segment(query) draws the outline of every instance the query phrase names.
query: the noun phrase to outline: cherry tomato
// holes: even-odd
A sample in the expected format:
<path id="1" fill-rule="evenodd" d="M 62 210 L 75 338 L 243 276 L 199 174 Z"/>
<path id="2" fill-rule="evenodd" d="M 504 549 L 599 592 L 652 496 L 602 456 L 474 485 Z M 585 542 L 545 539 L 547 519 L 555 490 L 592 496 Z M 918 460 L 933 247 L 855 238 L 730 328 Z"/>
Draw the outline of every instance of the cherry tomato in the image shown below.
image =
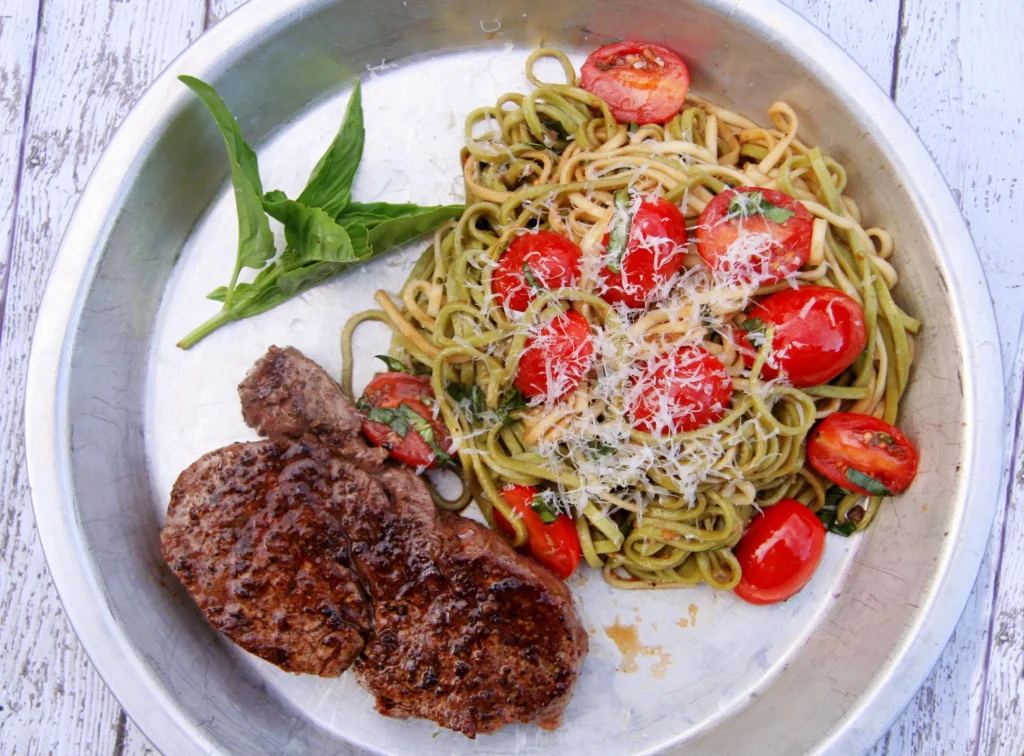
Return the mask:
<path id="1" fill-rule="evenodd" d="M 836 289 L 819 286 L 805 286 L 798 289 L 785 290 L 771 295 L 752 307 L 749 316 L 775 327 L 770 362 L 765 363 L 761 371 L 763 378 L 772 379 L 782 375 L 795 387 L 809 387 L 827 383 L 848 368 L 862 352 L 866 343 L 866 331 L 862 308 L 851 297 Z M 761 341 L 753 333 L 737 329 L 735 339 L 748 367 L 754 364 Z"/>
<path id="2" fill-rule="evenodd" d="M 903 433 L 893 426 L 873 416 L 856 413 L 840 412 L 828 416 L 813 430 L 807 445 L 807 454 L 812 467 L 841 487 L 865 495 L 883 495 L 899 493 L 909 485 L 916 475 L 918 463 L 916 451 Z"/>
<path id="3" fill-rule="evenodd" d="M 388 372 L 375 375 L 364 391 L 363 400 L 373 408 L 390 409 L 405 405 L 429 422 L 433 431 L 434 441 L 446 454 L 451 452 L 452 440 L 448 429 L 440 419 L 436 419 L 424 400 L 433 401 L 433 393 L 429 379 L 424 376 L 416 376 L 400 372 Z M 435 449 L 418 432 L 410 428 L 404 438 L 388 424 L 363 420 L 362 431 L 374 445 L 388 449 L 390 456 L 411 466 L 432 468 L 436 466 Z"/>
<path id="4" fill-rule="evenodd" d="M 612 304 L 623 304 L 631 308 L 643 308 L 654 292 L 682 269 L 685 260 L 687 235 L 684 217 L 677 206 L 661 198 L 649 198 L 642 201 L 632 217 L 626 248 L 617 274 L 606 266 L 601 268 L 599 275 L 602 284 L 599 288 L 601 298 Z M 607 250 L 610 234 L 606 234 L 602 245 Z"/>
<path id="5" fill-rule="evenodd" d="M 536 561 L 553 571 L 560 579 L 565 580 L 574 572 L 581 558 L 581 549 L 575 524 L 567 514 L 558 514 L 554 522 L 545 524 L 540 515 L 531 507 L 538 490 L 531 486 L 511 485 L 501 491 L 501 495 L 516 515 L 523 520 L 528 532 L 527 553 Z M 513 527 L 496 507 L 494 513 L 497 527 L 511 537 L 514 533 Z"/>
<path id="6" fill-rule="evenodd" d="M 632 41 L 626 41 L 602 47 L 590 54 L 581 69 L 581 88 L 605 100 L 616 120 L 623 123 L 634 122 L 638 124 L 661 123 L 669 120 L 679 112 L 685 100 L 690 82 L 689 72 L 683 61 L 672 51 L 658 45 Z"/>
<path id="7" fill-rule="evenodd" d="M 500 257 L 492 278 L 492 290 L 499 303 L 511 310 L 523 312 L 536 295 L 535 284 L 543 289 L 555 289 L 574 285 L 579 277 L 582 253 L 579 247 L 567 238 L 550 231 L 522 234 L 514 240 Z M 527 269 L 535 281 L 528 280 Z"/>
<path id="8" fill-rule="evenodd" d="M 700 217 L 696 235 L 698 254 L 712 270 L 736 274 L 743 280 L 763 285 L 773 283 L 797 271 L 809 258 L 813 228 L 813 216 L 800 202 L 782 192 L 754 187 L 724 190 L 708 203 Z M 730 206 L 739 195 L 750 213 L 744 217 L 730 210 Z M 757 209 L 766 210 L 767 216 L 791 214 L 781 223 L 771 219 Z M 759 194 L 763 200 L 750 199 Z"/>
<path id="9" fill-rule="evenodd" d="M 554 401 L 575 390 L 591 366 L 593 355 L 593 346 L 589 322 L 580 314 L 571 310 L 534 329 L 533 336 L 527 339 L 514 382 L 526 398 L 541 396 L 547 401 Z"/>
<path id="10" fill-rule="evenodd" d="M 640 377 L 633 382 L 639 392 L 631 407 L 634 428 L 648 433 L 664 435 L 692 431 L 719 420 L 727 413 L 732 391 L 732 381 L 723 364 L 703 347 L 683 346 L 668 354 L 652 359 L 646 364 Z"/>
<path id="11" fill-rule="evenodd" d="M 801 503 L 792 499 L 783 499 L 755 516 L 733 551 L 742 569 L 742 578 L 733 591 L 741 598 L 750 603 L 761 605 L 784 601 L 799 592 L 811 578 L 822 557 L 825 540 L 825 528 L 817 516 Z"/>

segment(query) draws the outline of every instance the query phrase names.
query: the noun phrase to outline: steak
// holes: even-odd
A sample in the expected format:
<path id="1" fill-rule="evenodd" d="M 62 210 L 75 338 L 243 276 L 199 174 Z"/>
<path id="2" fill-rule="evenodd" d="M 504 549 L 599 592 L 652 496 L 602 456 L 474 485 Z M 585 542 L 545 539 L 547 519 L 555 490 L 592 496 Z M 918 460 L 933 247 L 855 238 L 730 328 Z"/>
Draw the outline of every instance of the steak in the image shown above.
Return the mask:
<path id="1" fill-rule="evenodd" d="M 510 723 L 534 723 L 551 730 L 559 725 L 589 646 L 568 587 L 548 569 L 514 551 L 499 534 L 474 521 L 436 509 L 424 481 L 406 466 L 387 463 L 372 469 L 372 482 L 383 487 L 390 501 L 385 507 L 371 493 L 344 497 L 341 523 L 349 538 L 351 564 L 371 602 L 374 631 L 355 667 L 360 683 L 377 697 L 377 711 L 390 716 L 426 718 L 470 736 L 495 731 Z M 364 464 L 363 439 L 352 430 L 360 420 L 355 409 L 330 376 L 296 349 L 270 349 L 240 385 L 246 420 L 261 433 L 272 427 L 316 433 L 325 443 L 342 443 L 341 452 Z M 253 385 L 274 385 L 273 402 L 263 403 Z"/>
<path id="2" fill-rule="evenodd" d="M 161 539 L 163 557 L 192 595 L 211 624 L 244 649 L 288 671 L 334 677 L 346 670 L 363 648 L 371 627 L 368 607 L 357 580 L 347 564 L 348 544 L 341 522 L 339 503 L 333 500 L 329 484 L 330 456 L 318 446 L 281 439 L 232 445 L 204 455 L 180 475 L 173 489 Z"/>
<path id="3" fill-rule="evenodd" d="M 476 522 L 435 508 L 426 483 L 408 468 L 385 461 L 386 452 L 368 447 L 360 435 L 361 418 L 332 377 L 296 350 L 271 348 L 255 365 L 239 387 L 245 421 L 270 440 L 232 445 L 206 455 L 182 473 L 175 485 L 162 538 L 164 558 L 188 588 L 212 624 L 244 648 L 290 671 L 335 676 L 354 662 L 358 681 L 376 697 L 378 711 L 394 718 L 421 717 L 473 737 L 513 723 L 534 723 L 551 730 L 559 725 L 589 646 L 568 588 L 546 568 L 520 555 L 498 534 Z"/>

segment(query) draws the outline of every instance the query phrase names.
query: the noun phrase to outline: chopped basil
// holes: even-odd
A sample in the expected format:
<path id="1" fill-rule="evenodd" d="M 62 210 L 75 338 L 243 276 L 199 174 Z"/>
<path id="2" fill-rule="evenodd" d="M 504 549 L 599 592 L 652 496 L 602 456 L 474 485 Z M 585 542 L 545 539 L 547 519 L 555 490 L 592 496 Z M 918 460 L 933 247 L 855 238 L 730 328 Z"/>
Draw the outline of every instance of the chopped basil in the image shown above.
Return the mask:
<path id="1" fill-rule="evenodd" d="M 879 441 L 889 446 L 894 446 L 895 442 L 894 438 L 889 434 L 885 432 L 878 432 L 875 436 Z"/>
<path id="2" fill-rule="evenodd" d="M 835 533 L 844 537 L 848 537 L 857 531 L 857 524 L 851 520 L 841 523 L 837 523 L 838 507 L 842 500 L 848 493 L 839 486 L 833 486 L 826 493 L 824 506 L 815 514 L 822 523 L 827 531 Z"/>
<path id="3" fill-rule="evenodd" d="M 558 515 L 554 510 L 550 503 L 539 495 L 536 495 L 531 504 L 531 509 L 539 515 L 541 520 L 545 524 L 552 524 L 558 519 Z"/>
<path id="4" fill-rule="evenodd" d="M 534 293 L 538 294 L 543 291 L 543 287 L 533 273 L 528 263 L 524 262 L 522 268 L 524 276 L 528 284 Z"/>
<path id="5" fill-rule="evenodd" d="M 743 192 L 735 194 L 729 203 L 726 220 L 736 218 L 745 219 L 755 215 L 759 215 L 772 222 L 779 224 L 785 224 L 795 213 L 790 210 L 773 204 L 767 201 L 761 192 Z"/>
<path id="6" fill-rule="evenodd" d="M 430 446 L 438 464 L 445 464 L 451 461 L 451 457 L 437 444 L 433 427 L 429 421 L 417 412 L 406 405 L 402 404 L 396 408 L 373 408 L 367 414 L 367 420 L 387 425 L 404 440 L 411 429 L 420 435 L 424 442 Z"/>
<path id="7" fill-rule="evenodd" d="M 765 334 L 766 330 L 766 324 L 761 318 L 754 317 L 748 318 L 739 325 L 741 329 L 749 333 L 754 333 Z"/>
<path id="8" fill-rule="evenodd" d="M 636 121 L 631 121 L 629 124 L 628 130 L 630 133 L 634 133 L 638 130 L 639 126 Z"/>
<path id="9" fill-rule="evenodd" d="M 356 403 L 356 407 L 361 411 L 365 412 L 371 410 L 372 408 L 365 396 L 360 396 Z"/>
<path id="10" fill-rule="evenodd" d="M 601 457 L 609 455 L 615 452 L 615 447 L 612 446 L 599 440 L 594 440 L 589 443 L 589 448 L 588 450 L 591 457 Z"/>
<path id="11" fill-rule="evenodd" d="M 891 496 L 892 494 L 880 481 L 853 468 L 848 468 L 846 474 L 847 479 L 854 485 L 868 492 L 874 496 Z"/>
<path id="12" fill-rule="evenodd" d="M 389 371 L 394 372 L 401 372 L 411 374 L 414 372 L 398 359 L 385 355 L 376 355 L 376 359 L 379 359 L 385 363 Z"/>
<path id="13" fill-rule="evenodd" d="M 458 403 L 468 402 L 470 414 L 474 417 L 481 415 L 486 409 L 486 398 L 483 389 L 476 383 L 469 385 L 454 382 L 448 383 L 446 387 L 449 395 Z"/>
<path id="14" fill-rule="evenodd" d="M 526 408 L 527 404 L 525 399 L 517 387 L 513 387 L 513 389 L 505 393 L 498 407 L 497 412 L 499 421 L 503 424 L 508 424 L 512 422 L 511 413 Z"/>
<path id="15" fill-rule="evenodd" d="M 629 212 L 630 195 L 627 189 L 621 189 L 614 194 L 615 205 L 615 213 L 610 232 L 607 250 L 606 267 L 613 273 L 619 273 L 623 257 L 625 255 L 632 218 Z"/>

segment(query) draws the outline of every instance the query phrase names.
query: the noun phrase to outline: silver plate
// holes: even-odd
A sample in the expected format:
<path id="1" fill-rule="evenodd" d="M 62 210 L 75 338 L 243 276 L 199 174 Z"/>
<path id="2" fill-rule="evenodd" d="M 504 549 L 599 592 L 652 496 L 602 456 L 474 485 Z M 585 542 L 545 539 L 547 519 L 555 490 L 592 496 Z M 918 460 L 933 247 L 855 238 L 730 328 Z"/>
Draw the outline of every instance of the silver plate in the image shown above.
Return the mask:
<path id="1" fill-rule="evenodd" d="M 930 158 L 888 98 L 823 35 L 775 1 L 476 2 L 254 0 L 197 42 L 158 79 L 112 140 L 77 208 L 54 266 L 35 333 L 27 408 L 29 470 L 41 538 L 68 614 L 96 666 L 135 722 L 165 753 L 574 753 L 635 754 L 665 749 L 712 754 L 852 753 L 871 746 L 909 699 L 936 660 L 966 602 L 990 530 L 1002 457 L 1002 378 L 994 321 L 980 265 L 955 204 Z M 339 368 L 338 331 L 347 315 L 370 304 L 374 288 L 398 288 L 417 249 L 372 263 L 265 315 L 224 329 L 186 353 L 173 343 L 216 308 L 202 296 L 229 277 L 236 231 L 222 145 L 206 114 L 174 77 L 185 72 L 213 82 L 260 153 L 264 184 L 291 192 L 298 189 L 340 121 L 351 73 L 363 73 L 368 141 L 355 195 L 364 200 L 447 202 L 461 198 L 457 157 L 465 112 L 511 89 L 527 90 L 522 61 L 542 41 L 579 53 L 622 35 L 665 42 L 691 61 L 696 90 L 759 120 L 777 97 L 797 107 L 806 139 L 823 144 L 849 170 L 851 190 L 867 217 L 891 230 L 897 242 L 900 302 L 926 324 L 900 423 L 921 449 L 921 472 L 911 492 L 887 504 L 866 536 L 830 539 L 822 566 L 807 589 L 786 604 L 758 609 L 705 588 L 676 592 L 614 592 L 590 572 L 572 579 L 593 645 L 563 727 L 554 734 L 519 726 L 471 742 L 426 722 L 386 720 L 349 675 L 333 681 L 291 676 L 235 649 L 212 631 L 160 559 L 158 535 L 170 486 L 179 471 L 206 450 L 253 435 L 240 421 L 235 384 L 268 344 L 295 344 L 334 373 Z M 605 630 L 615 625 L 635 629 L 639 643 L 627 660 Z M 364 371 L 384 335 L 370 326 L 358 342 Z"/>

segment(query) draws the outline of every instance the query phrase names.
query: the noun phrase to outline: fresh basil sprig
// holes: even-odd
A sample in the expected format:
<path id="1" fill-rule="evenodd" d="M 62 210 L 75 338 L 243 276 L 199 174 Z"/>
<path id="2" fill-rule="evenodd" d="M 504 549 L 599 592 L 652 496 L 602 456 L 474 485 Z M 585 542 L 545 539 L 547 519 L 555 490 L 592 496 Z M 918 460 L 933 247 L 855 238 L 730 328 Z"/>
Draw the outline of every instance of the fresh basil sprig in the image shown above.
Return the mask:
<path id="1" fill-rule="evenodd" d="M 365 139 L 360 85 L 357 81 L 340 128 L 330 147 L 314 167 L 309 180 L 296 201 L 279 191 L 263 192 L 255 151 L 243 140 L 239 125 L 212 86 L 192 77 L 180 77 L 199 97 L 214 118 L 224 140 L 229 160 L 238 216 L 239 236 L 236 264 L 229 284 L 213 290 L 207 297 L 224 304 L 220 312 L 185 336 L 177 345 L 186 350 L 225 324 L 267 311 L 333 277 L 416 238 L 464 211 L 463 205 L 422 207 L 414 204 L 360 203 L 351 202 L 352 185 L 361 158 Z M 273 218 L 284 225 L 286 247 L 277 258 L 268 218 Z M 243 267 L 260 270 L 251 282 L 238 282 Z"/>
<path id="2" fill-rule="evenodd" d="M 786 223 L 796 213 L 792 211 L 769 202 L 761 192 L 742 192 L 734 195 L 729 203 L 726 220 L 736 218 L 745 219 L 755 215 L 759 215 L 770 221 L 781 225 Z"/>

